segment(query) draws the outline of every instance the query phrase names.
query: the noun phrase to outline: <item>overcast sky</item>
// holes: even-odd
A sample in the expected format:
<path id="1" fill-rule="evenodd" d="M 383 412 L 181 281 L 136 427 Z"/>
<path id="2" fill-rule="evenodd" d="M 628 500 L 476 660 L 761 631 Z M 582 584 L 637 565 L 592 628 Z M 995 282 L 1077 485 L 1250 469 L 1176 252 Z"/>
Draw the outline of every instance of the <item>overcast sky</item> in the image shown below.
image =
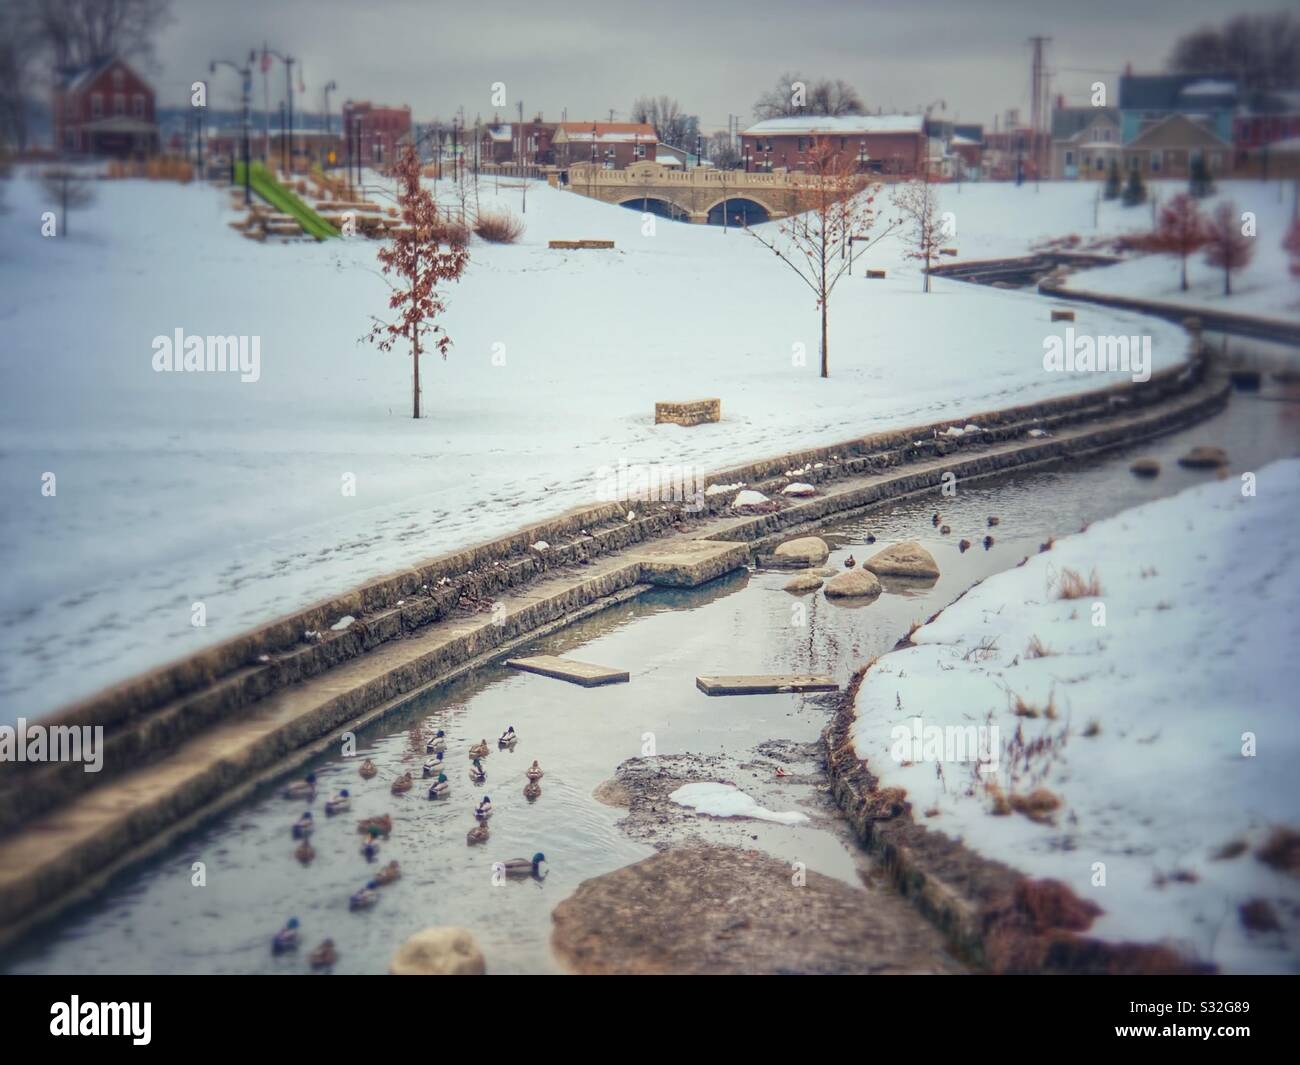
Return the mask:
<path id="1" fill-rule="evenodd" d="M 1135 71 L 1159 71 L 1179 34 L 1243 11 L 1272 11 L 1287 5 L 1237 0 L 649 0 L 463 0 L 173 0 L 174 22 L 160 35 L 155 78 L 163 105 L 187 103 L 190 82 L 206 77 L 210 58 L 241 58 L 261 43 L 301 58 L 308 109 L 321 110 L 323 84 L 336 80 L 332 111 L 347 97 L 411 106 L 417 121 L 449 117 L 462 105 L 469 120 L 492 117 L 492 83 L 504 82 L 511 114 L 521 98 L 528 114 L 541 110 L 547 119 L 607 117 L 610 108 L 623 120 L 637 95 L 669 93 L 708 130 L 726 127 L 728 113 L 750 123 L 754 100 L 785 71 L 799 71 L 807 78 L 842 78 L 855 86 L 870 109 L 915 111 L 941 97 L 946 117 L 991 124 L 994 115 L 1016 106 L 1029 117 L 1031 34 L 1047 35 L 1052 90 L 1080 104 L 1093 81 L 1104 79 L 1113 95 L 1116 77 L 1130 61 Z M 213 106 L 237 104 L 235 77 L 226 72 L 213 80 Z M 283 97 L 283 67 L 271 73 L 271 108 Z M 263 100 L 260 75 L 256 82 L 255 107 Z"/>

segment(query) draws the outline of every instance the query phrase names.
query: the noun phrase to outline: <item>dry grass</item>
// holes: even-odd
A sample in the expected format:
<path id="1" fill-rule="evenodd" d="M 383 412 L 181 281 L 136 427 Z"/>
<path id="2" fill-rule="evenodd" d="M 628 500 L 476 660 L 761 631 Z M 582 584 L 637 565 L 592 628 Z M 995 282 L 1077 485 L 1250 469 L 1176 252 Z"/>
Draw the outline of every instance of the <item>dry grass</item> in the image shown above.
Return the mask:
<path id="1" fill-rule="evenodd" d="M 1061 800 L 1054 793 L 1043 787 L 1038 787 L 1026 795 L 1011 795 L 1009 803 L 1012 810 L 1023 814 L 1031 820 L 1040 823 L 1051 823 L 1056 810 L 1062 805 Z"/>
<path id="2" fill-rule="evenodd" d="M 1062 570 L 1058 582 L 1058 598 L 1069 600 L 1099 597 L 1103 594 L 1095 568 L 1086 580 L 1076 571 L 1067 567 Z"/>
<path id="3" fill-rule="evenodd" d="M 462 222 L 442 216 L 440 216 L 433 232 L 434 239 L 440 244 L 452 246 L 464 246 L 468 244 L 471 236 L 469 227 Z"/>
<path id="4" fill-rule="evenodd" d="M 1290 828 L 1280 827 L 1275 829 L 1263 846 L 1256 853 L 1257 859 L 1277 871 L 1295 876 L 1300 874 L 1300 834 Z"/>
<path id="5" fill-rule="evenodd" d="M 1056 720 L 1058 715 L 1054 699 L 1054 692 L 1050 697 L 1045 707 L 1040 708 L 1025 701 L 1021 695 L 1012 692 L 1011 708 L 1016 717 L 1036 719 L 1041 716 L 1049 720 Z"/>
<path id="6" fill-rule="evenodd" d="M 514 243 L 522 236 L 525 227 L 522 220 L 509 212 L 502 210 L 501 211 L 481 212 L 474 222 L 474 231 L 480 238 L 493 243 Z"/>
<path id="7" fill-rule="evenodd" d="M 1034 659 L 1052 656 L 1055 652 L 1045 646 L 1037 635 L 1034 635 L 1029 642 L 1025 652 L 1026 659 Z"/>

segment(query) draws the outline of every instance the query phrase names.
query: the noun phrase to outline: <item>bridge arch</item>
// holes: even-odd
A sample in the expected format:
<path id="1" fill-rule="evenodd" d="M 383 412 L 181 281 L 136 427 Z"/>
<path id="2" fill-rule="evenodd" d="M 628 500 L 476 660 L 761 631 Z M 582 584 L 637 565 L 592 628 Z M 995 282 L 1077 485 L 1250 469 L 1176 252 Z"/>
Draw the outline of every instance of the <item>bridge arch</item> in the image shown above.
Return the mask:
<path id="1" fill-rule="evenodd" d="M 711 225 L 722 225 L 724 208 L 728 225 L 753 225 L 768 221 L 777 213 L 766 203 L 757 197 L 739 194 L 718 199 L 708 207 L 706 213 L 707 223 Z"/>
<path id="2" fill-rule="evenodd" d="M 643 194 L 620 198 L 618 202 L 619 206 L 656 215 L 670 220 L 690 222 L 692 214 L 691 210 L 674 201 L 658 195 Z"/>

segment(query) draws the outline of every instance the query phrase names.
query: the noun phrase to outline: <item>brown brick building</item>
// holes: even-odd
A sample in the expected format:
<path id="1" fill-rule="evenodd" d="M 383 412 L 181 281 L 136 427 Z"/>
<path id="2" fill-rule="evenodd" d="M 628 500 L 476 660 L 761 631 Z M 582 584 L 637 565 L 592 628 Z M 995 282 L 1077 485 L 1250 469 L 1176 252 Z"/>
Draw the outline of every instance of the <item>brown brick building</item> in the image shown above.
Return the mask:
<path id="1" fill-rule="evenodd" d="M 53 98 L 53 122 L 56 149 L 64 152 L 95 155 L 140 156 L 156 153 L 159 147 L 159 134 L 155 118 L 155 96 L 153 88 L 126 62 L 115 56 L 82 67 L 60 71 Z"/>
<path id="2" fill-rule="evenodd" d="M 625 169 L 634 163 L 655 160 L 658 140 L 654 127 L 647 123 L 603 123 L 587 121 L 557 123 L 553 139 L 554 159 L 556 165 L 564 167 L 580 163 L 596 163 L 605 169 Z"/>
<path id="3" fill-rule="evenodd" d="M 374 105 L 367 101 L 348 101 L 344 104 L 342 115 L 345 140 L 344 159 L 355 160 L 353 153 L 359 136 L 359 157 L 363 165 L 374 167 L 383 166 L 395 161 L 400 143 L 410 139 L 412 128 L 410 106 L 388 107 Z"/>
<path id="4" fill-rule="evenodd" d="M 555 161 L 553 142 L 559 123 L 543 121 L 540 116 L 531 121 L 507 123 L 495 122 L 482 131 L 480 139 L 480 158 L 482 162 L 499 164 L 516 163 L 531 165 L 552 165 Z"/>
<path id="5" fill-rule="evenodd" d="M 792 116 L 762 121 L 741 133 L 742 161 L 745 171 L 756 172 L 776 170 L 805 171 L 810 168 L 815 146 L 830 146 L 836 165 L 861 173 L 903 176 L 919 173 L 925 158 L 927 142 L 922 115 L 857 115 L 851 116 Z"/>

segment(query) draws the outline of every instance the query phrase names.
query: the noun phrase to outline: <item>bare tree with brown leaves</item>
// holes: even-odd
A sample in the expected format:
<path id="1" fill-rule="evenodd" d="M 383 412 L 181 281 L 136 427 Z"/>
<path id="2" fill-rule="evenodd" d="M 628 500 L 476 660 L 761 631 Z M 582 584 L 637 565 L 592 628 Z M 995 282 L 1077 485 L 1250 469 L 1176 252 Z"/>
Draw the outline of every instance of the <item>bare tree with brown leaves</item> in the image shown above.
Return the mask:
<path id="1" fill-rule="evenodd" d="M 1221 268 L 1224 274 L 1224 296 L 1231 296 L 1231 274 L 1249 263 L 1253 256 L 1255 248 L 1254 238 L 1244 234 L 1239 212 L 1232 202 L 1223 202 L 1215 210 L 1208 225 L 1205 246 L 1205 259 L 1208 265 Z"/>
<path id="2" fill-rule="evenodd" d="M 71 208 L 81 208 L 91 203 L 94 198 L 94 186 L 86 174 L 72 167 L 56 167 L 42 171 L 40 178 L 47 196 L 58 203 L 60 207 L 58 222 L 62 236 L 67 237 L 69 230 L 68 218 Z"/>
<path id="3" fill-rule="evenodd" d="M 820 377 L 829 377 L 828 346 L 828 307 L 835 285 L 852 270 L 854 244 L 865 240 L 869 248 L 894 229 L 896 222 L 874 237 L 868 236 L 876 226 L 875 200 L 880 185 L 869 186 L 850 160 L 842 159 L 830 139 L 816 138 L 810 148 L 808 173 L 812 180 L 804 194 L 806 212 L 779 223 L 774 234 L 753 228 L 747 231 L 791 269 L 813 291 L 820 314 Z"/>
<path id="4" fill-rule="evenodd" d="M 391 282 L 390 309 L 399 312 L 396 320 L 386 321 L 376 317 L 367 338 L 383 351 L 390 351 L 402 338 L 410 343 L 413 369 L 413 419 L 421 418 L 419 364 L 425 337 L 435 337 L 431 344 L 445 359 L 452 342 L 444 327 L 435 320 L 446 311 L 445 301 L 437 286 L 442 282 L 459 280 L 470 256 L 465 244 L 451 243 L 444 249 L 438 237 L 446 225 L 430 192 L 421 186 L 421 163 L 416 149 L 407 143 L 393 167 L 403 225 L 393 230 L 391 242 L 377 252 L 384 276 L 395 275 L 397 280 Z"/>
<path id="5" fill-rule="evenodd" d="M 935 185 L 927 180 L 915 180 L 896 185 L 892 199 L 909 229 L 906 239 L 908 248 L 905 257 L 921 261 L 923 269 L 923 292 L 931 292 L 930 271 L 932 263 L 937 259 L 944 236 L 940 222 L 939 202 Z"/>

